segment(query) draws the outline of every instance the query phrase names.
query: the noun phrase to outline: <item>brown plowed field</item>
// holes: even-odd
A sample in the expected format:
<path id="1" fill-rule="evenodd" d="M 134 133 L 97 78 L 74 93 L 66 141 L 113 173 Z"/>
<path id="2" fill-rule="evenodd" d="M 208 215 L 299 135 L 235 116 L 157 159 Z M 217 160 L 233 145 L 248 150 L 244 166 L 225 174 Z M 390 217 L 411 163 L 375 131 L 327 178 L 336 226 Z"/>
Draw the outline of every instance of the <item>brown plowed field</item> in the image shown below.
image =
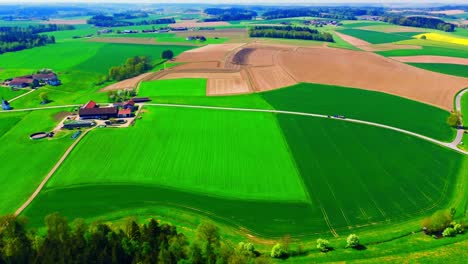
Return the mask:
<path id="1" fill-rule="evenodd" d="M 70 25 L 80 25 L 87 24 L 87 20 L 85 19 L 77 19 L 73 20 L 61 19 L 49 19 L 51 20 L 40 22 L 43 24 L 53 24 Z"/>
<path id="2" fill-rule="evenodd" d="M 279 66 L 272 66 L 268 67 L 253 67 L 249 68 L 251 75 L 255 84 L 256 91 L 266 91 L 280 88 L 293 85 L 297 83 L 290 75 Z"/>
<path id="3" fill-rule="evenodd" d="M 190 28 L 201 27 L 210 27 L 223 26 L 227 26 L 231 25 L 229 23 L 224 21 L 212 22 L 197 22 L 194 20 L 190 20 L 192 21 L 187 21 L 175 23 L 173 24 L 169 24 L 169 27 L 173 28 L 184 27 Z"/>
<path id="4" fill-rule="evenodd" d="M 103 92 L 114 90 L 132 89 L 136 87 L 140 81 L 141 81 L 153 74 L 155 74 L 152 72 L 148 72 L 150 73 L 145 73 L 132 78 L 121 81 L 108 86 L 100 90 Z"/>
<path id="5" fill-rule="evenodd" d="M 385 27 L 377 26 L 366 26 L 362 27 L 358 27 L 357 29 L 367 30 L 374 31 L 378 31 L 388 33 L 407 32 L 421 32 L 421 29 L 419 28 L 410 27 L 400 26 L 394 26 Z"/>
<path id="6" fill-rule="evenodd" d="M 223 60 L 228 53 L 233 50 L 244 44 L 245 43 L 234 43 L 230 44 L 212 44 L 199 48 L 190 50 L 183 53 L 176 58 L 176 61 L 183 62 L 192 62 L 215 61 L 219 61 Z"/>
<path id="7" fill-rule="evenodd" d="M 353 87 L 384 92 L 435 105 L 445 109 L 453 109 L 453 97 L 461 89 L 468 86 L 468 79 L 441 74 L 420 69 L 372 53 L 330 48 L 301 48 L 293 51 L 279 53 L 278 63 L 294 77 L 296 81 L 328 84 Z"/>
<path id="8" fill-rule="evenodd" d="M 426 56 L 423 55 L 419 56 L 410 56 L 390 57 L 390 58 L 401 62 L 410 63 L 436 63 L 451 64 L 468 65 L 468 59 L 464 58 L 447 57 L 443 56 Z"/>

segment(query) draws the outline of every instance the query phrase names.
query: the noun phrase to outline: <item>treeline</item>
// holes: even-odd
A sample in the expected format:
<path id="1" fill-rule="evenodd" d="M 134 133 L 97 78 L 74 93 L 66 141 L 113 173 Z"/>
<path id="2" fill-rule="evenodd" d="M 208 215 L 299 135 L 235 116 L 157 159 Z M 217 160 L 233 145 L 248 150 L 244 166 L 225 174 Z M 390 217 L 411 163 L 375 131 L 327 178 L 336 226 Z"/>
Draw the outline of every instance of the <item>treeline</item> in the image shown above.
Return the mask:
<path id="1" fill-rule="evenodd" d="M 133 220 L 129 219 L 120 227 L 103 223 L 99 223 L 88 225 L 82 220 L 76 220 L 70 225 L 66 219 L 56 214 L 45 217 L 45 234 L 32 232 L 28 230 L 23 220 L 10 216 L 0 217 L 0 263 L 143 263 L 240 263 L 252 263 L 258 254 L 251 243 L 235 245 L 222 241 L 217 227 L 209 223 L 201 223 L 196 232 L 195 238 L 192 242 L 174 226 L 167 224 L 161 224 L 152 219 L 143 224 L 139 224 Z M 268 263 L 270 259 L 266 259 L 261 263 Z"/>
<path id="2" fill-rule="evenodd" d="M 136 22 L 134 22 L 122 20 L 123 19 L 121 15 L 117 14 L 117 17 L 114 13 L 114 16 L 96 15 L 90 18 L 87 22 L 88 24 L 92 24 L 99 27 L 117 27 L 128 26 L 141 25 L 164 24 L 168 24 L 175 23 L 175 19 L 173 18 L 164 18 L 147 20 L 143 20 Z"/>
<path id="3" fill-rule="evenodd" d="M 249 28 L 248 32 L 250 37 L 280 38 L 292 39 L 314 40 L 319 41 L 334 42 L 333 36 L 330 34 L 325 32 L 321 32 L 315 29 L 311 29 L 307 27 L 280 26 L 279 26 L 255 26 Z"/>
<path id="4" fill-rule="evenodd" d="M 349 20 L 356 20 L 356 16 L 361 16 L 365 15 L 378 16 L 384 14 L 384 9 L 382 8 L 371 7 L 365 8 L 343 7 L 306 7 L 302 8 L 280 9 L 269 10 L 262 15 L 264 19 L 277 19 L 281 18 L 302 17 L 307 16 L 328 18 L 332 19 Z"/>
<path id="5" fill-rule="evenodd" d="M 106 80 L 113 80 L 118 81 L 134 77 L 147 71 L 152 69 L 151 58 L 146 56 L 136 56 L 128 59 L 127 60 L 124 65 L 119 66 L 115 66 L 110 69 Z"/>
<path id="6" fill-rule="evenodd" d="M 242 8 L 225 8 L 227 9 L 219 8 L 208 8 L 204 10 L 204 14 L 205 13 L 214 17 L 206 18 L 205 17 L 204 22 L 225 21 L 250 20 L 257 16 L 257 13 L 255 11 Z"/>
<path id="7" fill-rule="evenodd" d="M 47 32 L 41 30 L 49 30 L 55 27 L 41 26 L 31 26 L 29 27 L 0 27 L 0 54 L 7 52 L 11 52 L 18 51 L 35 47 L 42 46 L 55 43 L 55 36 L 39 35 L 38 32 Z"/>
<path id="8" fill-rule="evenodd" d="M 436 29 L 448 32 L 453 32 L 455 29 L 455 24 L 447 23 L 441 19 L 425 17 L 416 16 L 412 17 L 406 17 L 393 15 L 391 16 L 386 16 L 382 17 L 382 21 L 398 25 L 425 28 Z"/>

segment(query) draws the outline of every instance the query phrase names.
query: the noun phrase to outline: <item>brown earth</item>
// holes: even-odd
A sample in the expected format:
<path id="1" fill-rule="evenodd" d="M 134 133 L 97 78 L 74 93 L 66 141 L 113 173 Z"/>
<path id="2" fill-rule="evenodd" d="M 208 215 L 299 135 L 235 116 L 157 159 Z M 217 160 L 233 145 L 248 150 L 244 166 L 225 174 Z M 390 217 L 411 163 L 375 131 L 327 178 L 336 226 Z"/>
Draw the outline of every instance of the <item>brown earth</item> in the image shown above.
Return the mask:
<path id="1" fill-rule="evenodd" d="M 406 62 L 413 63 L 436 63 L 451 64 L 468 65 L 468 59 L 464 58 L 447 57 L 443 56 L 426 56 L 422 55 L 420 56 L 408 56 L 392 57 L 388 57 L 390 58 L 398 61 L 408 63 Z"/>
<path id="2" fill-rule="evenodd" d="M 377 26 L 366 26 L 362 27 L 358 27 L 357 29 L 368 30 L 372 31 L 376 31 L 388 33 L 408 32 L 421 32 L 421 30 L 420 28 L 416 28 L 403 26 L 391 26 L 387 27 Z"/>
<path id="3" fill-rule="evenodd" d="M 40 22 L 43 24 L 53 24 L 70 25 L 78 25 L 87 24 L 87 20 L 85 19 L 70 20 L 62 19 L 49 19 L 51 20 Z"/>
<path id="4" fill-rule="evenodd" d="M 189 21 L 180 22 L 172 24 L 167 25 L 172 28 L 183 27 L 191 28 L 198 27 L 210 27 L 223 26 L 227 26 L 231 25 L 229 23 L 224 21 L 212 22 L 198 22 L 195 20 L 187 20 Z"/>
<path id="5" fill-rule="evenodd" d="M 152 72 L 148 72 L 150 73 L 145 73 L 132 78 L 121 81 L 110 85 L 100 90 L 103 92 L 114 90 L 133 89 L 138 85 L 140 81 L 144 80 L 151 75 L 155 73 Z"/>
<path id="6" fill-rule="evenodd" d="M 190 50 L 183 53 L 176 58 L 175 61 L 182 62 L 191 62 L 214 61 L 222 61 L 228 53 L 245 44 L 243 43 L 235 43 L 231 44 L 210 44 L 200 48 Z"/>
<path id="7" fill-rule="evenodd" d="M 465 12 L 466 11 L 462 10 L 456 9 L 458 10 L 450 10 L 436 11 L 432 11 L 428 13 L 435 14 L 440 14 L 453 15 L 464 14 Z"/>

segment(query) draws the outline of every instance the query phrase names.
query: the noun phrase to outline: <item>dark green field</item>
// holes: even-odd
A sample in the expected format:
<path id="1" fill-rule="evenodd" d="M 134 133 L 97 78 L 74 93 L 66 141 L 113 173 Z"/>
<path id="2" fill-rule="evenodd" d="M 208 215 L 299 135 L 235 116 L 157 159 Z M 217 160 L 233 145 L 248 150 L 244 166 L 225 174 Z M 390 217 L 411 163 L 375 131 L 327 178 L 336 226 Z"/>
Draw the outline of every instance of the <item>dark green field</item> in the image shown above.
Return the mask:
<path id="1" fill-rule="evenodd" d="M 461 49 L 456 49 L 448 47 L 422 46 L 422 49 L 402 50 L 396 50 L 376 52 L 381 55 L 386 57 L 401 56 L 410 56 L 425 55 L 444 56 L 455 57 L 468 58 L 468 48 L 463 49 L 463 46 L 459 45 Z"/>
<path id="2" fill-rule="evenodd" d="M 468 77 L 468 65 L 449 64 L 435 63 L 407 63 L 409 64 L 416 67 L 435 72 L 451 75 L 463 77 Z"/>
<path id="3" fill-rule="evenodd" d="M 404 40 L 411 39 L 411 37 L 409 36 L 402 35 L 395 33 L 386 33 L 374 31 L 356 29 L 350 28 L 352 29 L 347 29 L 339 30 L 339 32 L 348 35 L 361 39 L 368 42 L 372 44 L 376 44 L 389 43 L 396 42 Z"/>
<path id="4" fill-rule="evenodd" d="M 448 141 L 452 140 L 454 133 L 445 123 L 449 113 L 442 109 L 414 101 L 383 93 L 365 90 L 326 85 L 302 83 L 298 85 L 273 91 L 262 93 L 263 98 L 276 109 L 301 112 L 315 113 L 329 115 L 339 114 L 352 118 L 375 122 L 409 130 L 415 132 L 441 140 Z"/>

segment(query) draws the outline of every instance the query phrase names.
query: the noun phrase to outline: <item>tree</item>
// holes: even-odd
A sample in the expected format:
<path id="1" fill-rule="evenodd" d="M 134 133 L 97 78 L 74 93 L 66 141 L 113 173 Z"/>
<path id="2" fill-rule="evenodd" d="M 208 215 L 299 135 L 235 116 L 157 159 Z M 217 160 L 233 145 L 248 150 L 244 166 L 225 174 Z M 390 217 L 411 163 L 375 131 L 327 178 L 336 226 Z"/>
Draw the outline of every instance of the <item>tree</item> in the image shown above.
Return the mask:
<path id="1" fill-rule="evenodd" d="M 354 248 L 358 247 L 360 244 L 359 237 L 355 234 L 350 234 L 347 238 L 347 246 L 345 247 L 350 248 L 348 247 Z"/>
<path id="2" fill-rule="evenodd" d="M 422 35 L 420 38 L 420 39 L 425 40 L 427 39 L 426 35 Z"/>
<path id="3" fill-rule="evenodd" d="M 48 94 L 45 92 L 41 92 L 39 96 L 40 99 L 42 104 L 45 104 L 49 102 Z"/>
<path id="4" fill-rule="evenodd" d="M 161 57 L 164 59 L 170 60 L 173 59 L 174 55 L 173 51 L 171 50 L 164 50 L 162 53 Z"/>
<path id="5" fill-rule="evenodd" d="M 288 253 L 283 244 L 279 243 L 278 243 L 274 245 L 271 251 L 270 256 L 274 258 L 286 258 L 288 255 Z"/>
<path id="6" fill-rule="evenodd" d="M 442 233 L 443 236 L 446 237 L 451 237 L 455 236 L 457 232 L 456 232 L 454 228 L 450 227 L 447 227 Z"/>
<path id="7" fill-rule="evenodd" d="M 196 239 L 201 245 L 203 256 L 206 260 L 207 263 L 216 263 L 216 253 L 220 246 L 220 238 L 219 231 L 218 227 L 208 222 L 203 222 L 197 227 Z"/>
<path id="8" fill-rule="evenodd" d="M 452 220 L 452 217 L 449 211 L 445 210 L 436 211 L 433 215 L 429 217 L 424 219 L 422 223 L 423 228 L 425 228 L 429 234 L 432 233 L 439 232 L 443 230 L 447 227 L 448 227 Z"/>
<path id="9" fill-rule="evenodd" d="M 458 111 L 453 111 L 455 112 L 451 112 L 449 117 L 447 119 L 447 124 L 452 127 L 456 127 L 462 124 L 462 116 L 460 112 Z"/>
<path id="10" fill-rule="evenodd" d="M 317 248 L 322 252 L 328 252 L 330 249 L 330 245 L 328 240 L 319 238 L 316 242 L 317 242 Z"/>

